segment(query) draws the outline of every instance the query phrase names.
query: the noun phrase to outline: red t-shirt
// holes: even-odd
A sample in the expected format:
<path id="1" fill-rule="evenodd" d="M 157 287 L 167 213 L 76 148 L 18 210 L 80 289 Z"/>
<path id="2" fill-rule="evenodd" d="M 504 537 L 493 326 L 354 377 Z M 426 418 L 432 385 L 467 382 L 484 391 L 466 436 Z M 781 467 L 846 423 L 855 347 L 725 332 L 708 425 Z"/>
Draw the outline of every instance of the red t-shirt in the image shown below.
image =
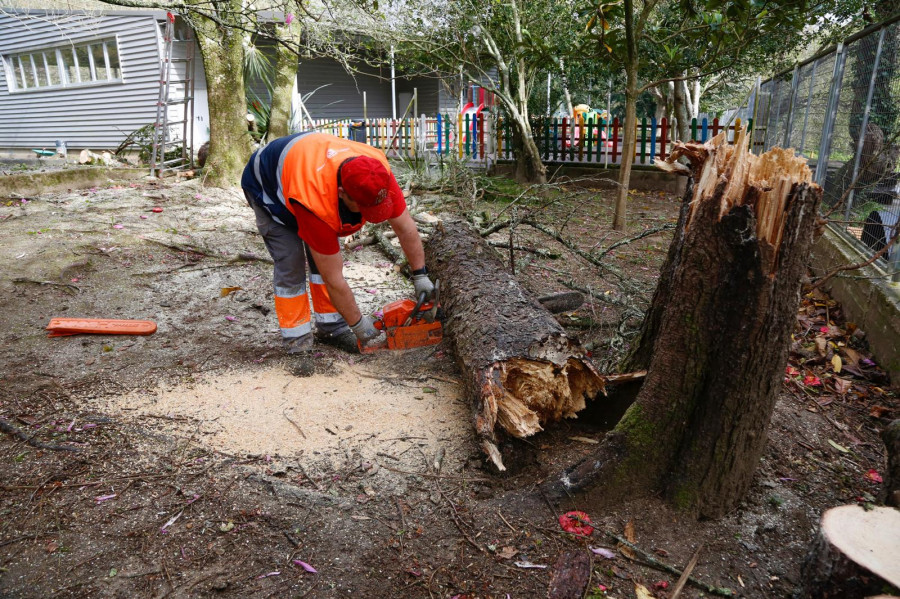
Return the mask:
<path id="1" fill-rule="evenodd" d="M 340 245 L 337 234 L 322 220 L 298 202 L 294 202 L 293 206 L 297 217 L 298 229 L 298 234 L 310 248 L 321 254 L 328 255 L 340 253 Z M 401 216 L 407 207 L 405 201 L 395 203 L 395 209 L 389 218 L 395 218 Z"/>

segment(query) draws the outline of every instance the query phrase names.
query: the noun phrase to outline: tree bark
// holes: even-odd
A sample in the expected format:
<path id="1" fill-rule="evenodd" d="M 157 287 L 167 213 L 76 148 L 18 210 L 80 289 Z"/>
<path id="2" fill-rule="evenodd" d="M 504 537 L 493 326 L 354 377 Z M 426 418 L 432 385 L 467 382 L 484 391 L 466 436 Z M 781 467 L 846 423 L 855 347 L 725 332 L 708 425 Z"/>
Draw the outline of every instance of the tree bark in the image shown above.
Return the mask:
<path id="1" fill-rule="evenodd" d="M 900 508 L 900 419 L 893 421 L 882 433 L 882 439 L 886 447 L 887 461 L 887 466 L 884 478 L 884 491 L 883 502 L 887 505 Z"/>
<path id="2" fill-rule="evenodd" d="M 624 231 L 626 226 L 627 199 L 630 186 L 630 178 L 636 143 L 636 105 L 638 97 L 637 79 L 638 73 L 638 62 L 637 45 L 632 0 L 624 0 L 625 7 L 626 35 L 626 48 L 625 69 L 626 75 L 625 98 L 625 106 L 626 110 L 623 128 L 622 156 L 619 173 L 617 193 L 614 212 L 613 229 L 617 231 Z"/>
<path id="3" fill-rule="evenodd" d="M 884 591 L 886 584 L 900 586 L 900 535 L 896 534 L 900 526 L 900 512 L 892 508 L 878 507 L 870 510 L 854 505 L 846 505 L 830 509 L 823 515 L 819 532 L 803 565 L 801 578 L 803 582 L 797 597 L 801 599 L 860 599 Z"/>
<path id="4" fill-rule="evenodd" d="M 687 83 L 684 80 L 674 81 L 674 91 L 673 98 L 674 110 L 676 121 L 676 128 L 678 137 L 678 141 L 692 141 L 690 137 L 690 123 L 691 119 L 690 110 L 690 99 L 688 95 Z"/>
<path id="5" fill-rule="evenodd" d="M 498 432 L 522 439 L 540 431 L 548 424 L 574 416 L 591 400 L 604 391 L 604 380 L 587 357 L 576 339 L 570 338 L 549 312 L 508 273 L 500 257 L 470 225 L 455 221 L 445 221 L 437 226 L 426 247 L 426 258 L 429 270 L 441 283 L 441 303 L 445 314 L 444 333 L 451 342 L 474 412 L 474 425 L 483 449 L 499 471 L 506 470 L 498 446 Z"/>
<path id="6" fill-rule="evenodd" d="M 196 33 L 206 74 L 208 99 L 210 132 L 209 153 L 206 165 L 207 173 L 204 184 L 213 187 L 228 187 L 237 186 L 242 172 L 250 153 L 250 137 L 247 130 L 246 116 L 247 112 L 242 63 L 243 55 L 242 35 L 240 27 L 225 27 L 196 13 L 191 19 Z M 229 15 L 240 15 L 241 3 L 237 0 L 228 0 L 219 17 L 227 19 Z"/>
<path id="7" fill-rule="evenodd" d="M 821 189 L 812 183 L 806 162 L 778 148 L 758 158 L 748 152 L 746 133 L 741 132 L 735 145 L 730 147 L 721 133 L 707 144 L 678 144 L 665 169 L 673 171 L 689 170 L 674 161 L 684 154 L 691 162 L 695 181 L 692 198 L 663 269 L 663 288 L 657 291 L 649 316 L 656 320 L 647 327 L 640 343 L 652 348 L 647 377 L 635 402 L 593 455 L 561 475 L 549 489 L 558 494 L 603 482 L 601 497 L 608 500 L 661 489 L 675 506 L 697 516 L 718 517 L 735 507 L 748 488 L 765 443 L 765 433 L 780 387 L 804 269 L 812 239 Z"/>
<path id="8" fill-rule="evenodd" d="M 278 34 L 283 43 L 278 43 L 276 47 L 276 58 L 272 89 L 272 99 L 270 107 L 266 140 L 270 141 L 288 135 L 292 112 L 292 96 L 298 70 L 298 56 L 292 48 L 299 43 L 300 29 L 296 22 L 277 27 Z"/>

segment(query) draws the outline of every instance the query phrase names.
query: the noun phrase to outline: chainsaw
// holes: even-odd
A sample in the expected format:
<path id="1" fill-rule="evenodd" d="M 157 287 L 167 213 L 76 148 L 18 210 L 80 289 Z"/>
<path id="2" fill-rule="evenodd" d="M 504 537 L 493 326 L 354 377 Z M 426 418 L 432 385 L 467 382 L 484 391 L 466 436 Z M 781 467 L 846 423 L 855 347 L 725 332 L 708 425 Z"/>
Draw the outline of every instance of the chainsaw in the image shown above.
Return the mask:
<path id="1" fill-rule="evenodd" d="M 440 281 L 436 281 L 433 300 L 426 303 L 426 293 L 420 294 L 416 302 L 411 299 L 398 300 L 383 307 L 381 316 L 374 324 L 375 328 L 385 332 L 385 340 L 379 344 L 363 346 L 360 342 L 359 346 L 362 353 L 370 353 L 384 349 L 395 350 L 413 349 L 438 344 L 442 339 L 442 330 L 441 319 L 443 315 L 439 305 Z"/>

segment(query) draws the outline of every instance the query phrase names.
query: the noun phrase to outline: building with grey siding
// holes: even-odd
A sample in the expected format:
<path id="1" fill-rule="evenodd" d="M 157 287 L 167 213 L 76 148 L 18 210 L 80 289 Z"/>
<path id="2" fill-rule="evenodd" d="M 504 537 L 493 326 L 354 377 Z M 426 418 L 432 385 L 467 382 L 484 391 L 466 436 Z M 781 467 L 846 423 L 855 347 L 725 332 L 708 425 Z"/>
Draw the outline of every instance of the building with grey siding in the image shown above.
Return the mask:
<path id="1" fill-rule="evenodd" d="M 160 66 L 163 53 L 163 28 L 167 17 L 165 11 L 129 10 L 88 3 L 92 8 L 84 10 L 12 8 L 0 11 L 0 158 L 33 157 L 32 149 L 56 149 L 58 142 L 64 142 L 68 152 L 115 150 L 130 134 L 156 121 L 160 87 Z M 403 117 L 415 90 L 418 100 L 417 115 L 454 114 L 473 96 L 472 87 L 455 76 L 408 76 L 393 72 L 388 63 L 378 68 L 361 62 L 353 66 L 352 74 L 333 58 L 302 58 L 298 63 L 297 92 L 294 99 L 296 113 L 300 99 L 312 119 L 352 120 Z M 205 74 L 196 41 L 194 47 L 193 75 L 194 91 L 192 126 L 194 150 L 210 138 Z M 248 81 L 248 88 L 265 101 L 270 100 L 265 85 L 258 81 Z M 183 105 L 169 106 L 170 123 L 183 119 Z M 170 88 L 169 100 L 186 95 L 184 85 Z M 179 17 L 176 21 L 176 39 L 186 37 L 184 25 Z M 273 55 L 272 40 L 258 39 L 266 54 Z M 185 45 L 175 43 L 175 56 L 184 56 Z M 184 73 L 173 73 L 171 80 L 185 80 Z M 180 132 L 171 127 L 173 137 L 180 140 Z"/>
<path id="2" fill-rule="evenodd" d="M 32 149 L 56 149 L 57 142 L 65 142 L 69 152 L 89 149 L 96 152 L 115 149 L 133 132 L 156 121 L 160 84 L 160 60 L 162 48 L 162 30 L 166 17 L 165 11 L 92 10 L 81 11 L 19 9 L 3 9 L 0 17 L 0 157 L 33 156 Z M 195 101 L 192 127 L 195 148 L 208 138 L 208 113 L 202 60 L 194 60 Z M 170 121 L 181 120 L 184 105 L 170 108 Z M 184 86 L 171 88 L 169 97 L 184 93 Z M 185 77 L 174 74 L 173 79 Z"/>

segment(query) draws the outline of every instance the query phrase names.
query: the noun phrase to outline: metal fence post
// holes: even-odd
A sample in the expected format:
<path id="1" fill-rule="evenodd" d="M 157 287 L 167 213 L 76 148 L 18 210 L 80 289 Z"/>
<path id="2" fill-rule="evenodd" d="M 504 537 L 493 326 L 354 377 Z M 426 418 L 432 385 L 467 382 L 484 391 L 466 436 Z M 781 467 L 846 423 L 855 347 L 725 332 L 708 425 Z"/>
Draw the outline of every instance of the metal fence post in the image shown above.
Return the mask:
<path id="1" fill-rule="evenodd" d="M 794 110 L 799 89 L 799 64 L 795 64 L 792 75 L 791 86 L 791 93 L 786 122 L 783 147 L 786 148 L 790 147 L 791 130 L 792 128 L 794 117 Z"/>
<path id="2" fill-rule="evenodd" d="M 846 48 L 842 42 L 837 47 L 831 87 L 826 114 L 815 172 L 815 182 L 824 188 L 827 175 L 828 160 L 830 153 L 834 124 L 836 116 L 846 57 Z"/>
<path id="3" fill-rule="evenodd" d="M 866 102 L 860 127 L 859 137 L 856 149 L 849 193 L 847 197 L 847 204 L 845 210 L 845 218 L 849 220 L 854 198 L 862 150 L 872 102 L 884 40 L 887 28 L 883 27 L 880 31 L 877 46 L 876 53 L 869 84 Z"/>

